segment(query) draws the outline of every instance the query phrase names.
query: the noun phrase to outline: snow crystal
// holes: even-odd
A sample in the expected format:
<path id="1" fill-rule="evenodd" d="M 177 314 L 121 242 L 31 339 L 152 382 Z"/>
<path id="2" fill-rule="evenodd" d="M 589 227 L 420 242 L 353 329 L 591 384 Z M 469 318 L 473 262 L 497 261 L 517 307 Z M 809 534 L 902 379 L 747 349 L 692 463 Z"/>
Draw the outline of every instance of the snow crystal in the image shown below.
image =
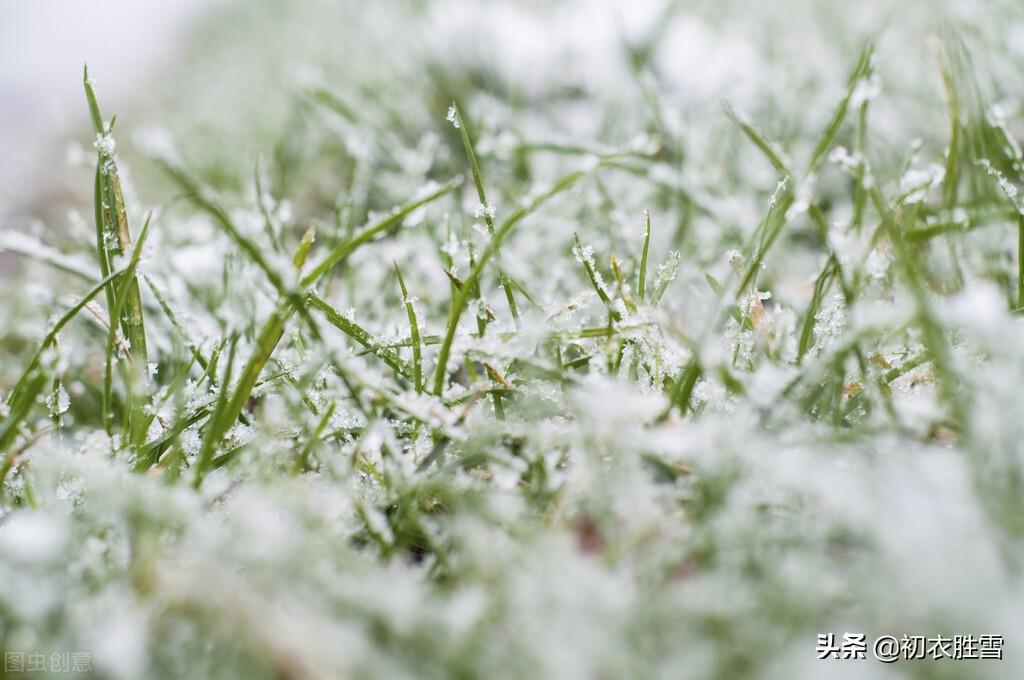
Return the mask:
<path id="1" fill-rule="evenodd" d="M 453 259 L 458 255 L 461 245 L 461 241 L 453 233 L 440 248 L 441 252 Z"/>
<path id="2" fill-rule="evenodd" d="M 856 152 L 851 154 L 846 147 L 838 144 L 830 153 L 828 157 L 829 161 L 838 165 L 847 172 L 852 172 L 858 169 L 864 161 L 860 153 Z"/>
<path id="3" fill-rule="evenodd" d="M 235 446 L 241 446 L 250 442 L 255 434 L 255 428 L 251 425 L 239 424 L 234 425 L 228 432 L 226 436 L 229 441 Z"/>
<path id="4" fill-rule="evenodd" d="M 1024 215 L 1024 201 L 1018 200 L 1018 189 L 1004 174 L 997 169 L 986 159 L 982 159 L 977 162 L 996 180 L 1005 196 L 1011 201 L 1016 209 L 1020 214 Z"/>
<path id="5" fill-rule="evenodd" d="M 54 391 L 47 397 L 47 404 L 51 417 L 57 417 L 67 412 L 70 407 L 70 397 L 61 382 Z"/>
<path id="6" fill-rule="evenodd" d="M 116 143 L 113 136 L 109 134 L 97 134 L 94 143 L 94 147 L 103 157 L 110 158 L 116 153 Z"/>
<path id="7" fill-rule="evenodd" d="M 788 187 L 791 179 L 787 176 L 787 177 L 780 178 L 775 189 L 769 200 L 769 209 L 774 208 L 778 203 L 783 193 Z"/>
<path id="8" fill-rule="evenodd" d="M 802 180 L 797 188 L 795 199 L 787 211 L 785 216 L 786 220 L 791 220 L 807 211 L 813 201 L 817 180 L 817 174 L 811 173 Z"/>
<path id="9" fill-rule="evenodd" d="M 855 86 L 850 98 L 849 105 L 855 109 L 879 96 L 882 88 L 881 79 L 876 72 L 867 77 L 860 79 Z"/>
<path id="10" fill-rule="evenodd" d="M 447 113 L 446 120 L 452 124 L 456 128 L 460 128 L 461 126 L 459 119 L 457 110 L 454 104 L 449 107 Z"/>
<path id="11" fill-rule="evenodd" d="M 202 444 L 202 438 L 199 430 L 195 427 L 189 427 L 182 432 L 179 438 L 179 445 L 188 458 L 197 455 L 201 448 Z"/>
<path id="12" fill-rule="evenodd" d="M 918 203 L 924 200 L 929 190 L 939 185 L 943 181 L 945 174 L 944 168 L 937 164 L 931 164 L 926 168 L 908 169 L 900 179 L 899 190 L 903 196 L 906 203 Z"/>
<path id="13" fill-rule="evenodd" d="M 815 316 L 814 333 L 816 341 L 815 346 L 817 352 L 835 345 L 836 340 L 846 328 L 847 317 L 844 297 L 837 293 L 832 296 L 818 311 Z"/>
<path id="14" fill-rule="evenodd" d="M 496 216 L 496 207 L 489 203 L 485 204 L 480 202 L 474 210 L 474 216 L 478 219 L 486 217 L 493 220 Z"/>
<path id="15" fill-rule="evenodd" d="M 581 264 L 586 264 L 590 269 L 589 275 L 593 277 L 595 284 L 599 290 L 603 292 L 606 296 L 610 297 L 607 290 L 605 283 L 593 257 L 593 247 L 588 245 L 580 246 L 573 245 L 573 253 L 577 261 Z"/>
<path id="16" fill-rule="evenodd" d="M 657 267 L 653 288 L 656 292 L 662 290 L 670 284 L 675 278 L 678 272 L 681 259 L 680 251 L 674 250 L 670 251 L 668 260 Z"/>

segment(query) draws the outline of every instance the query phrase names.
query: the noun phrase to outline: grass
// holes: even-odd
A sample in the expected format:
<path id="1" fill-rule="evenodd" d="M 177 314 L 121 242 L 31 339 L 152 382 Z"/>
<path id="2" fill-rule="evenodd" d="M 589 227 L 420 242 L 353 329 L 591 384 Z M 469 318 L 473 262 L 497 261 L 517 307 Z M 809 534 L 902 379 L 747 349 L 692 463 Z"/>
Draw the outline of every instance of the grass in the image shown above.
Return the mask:
<path id="1" fill-rule="evenodd" d="M 1020 10 L 989 6 L 932 35 L 919 11 L 893 2 L 887 26 L 858 24 L 847 6 L 781 19 L 771 7 L 728 8 L 725 23 L 709 22 L 700 8 L 667 3 L 649 31 L 602 34 L 596 7 L 578 45 L 554 29 L 556 9 L 516 9 L 494 26 L 469 5 L 442 17 L 373 6 L 358 10 L 407 36 L 440 36 L 454 53 L 421 40 L 397 40 L 369 66 L 356 55 L 283 88 L 250 78 L 261 105 L 248 114 L 242 97 L 215 134 L 158 106 L 177 133 L 173 145 L 136 154 L 124 131 L 141 112 L 106 121 L 87 71 L 84 91 L 97 157 L 79 183 L 91 192 L 96 234 L 55 228 L 0 238 L 18 266 L 1 280 L 6 326 L 0 336 L 0 638 L 5 650 L 92 650 L 98 677 L 775 677 L 817 677 L 850 662 L 871 676 L 875 660 L 816 661 L 817 634 L 1004 635 L 1005 660 L 898 662 L 906 677 L 1020 677 L 1019 568 L 1024 541 L 1020 311 L 1024 305 L 1022 56 L 999 38 Z M 293 62 L 316 25 L 337 27 L 327 45 L 359 46 L 374 35 L 376 22 L 330 21 L 327 7 L 279 15 L 264 49 L 295 38 Z M 562 51 L 537 53 L 547 69 L 525 68 L 505 42 L 514 16 L 550 44 L 593 51 L 567 66 Z M 459 21 L 474 17 L 472 33 L 488 37 L 486 55 L 463 60 Z M 219 100 L 190 80 L 187 98 L 196 108 Z M 800 16 L 828 43 L 794 41 Z M 684 50 L 705 40 L 700 65 Z"/>
<path id="2" fill-rule="evenodd" d="M 493 237 L 495 233 L 494 218 L 496 211 L 487 199 L 482 176 L 478 161 L 471 142 L 468 129 L 456 104 L 453 102 L 449 111 L 453 126 L 458 129 L 465 153 L 470 166 L 472 177 L 480 203 L 477 210 L 486 225 L 489 234 Z M 499 269 L 500 284 L 504 292 L 512 319 L 518 323 L 519 313 L 511 283 L 504 272 Z M 500 250 L 496 249 L 495 258 L 500 260 Z"/>

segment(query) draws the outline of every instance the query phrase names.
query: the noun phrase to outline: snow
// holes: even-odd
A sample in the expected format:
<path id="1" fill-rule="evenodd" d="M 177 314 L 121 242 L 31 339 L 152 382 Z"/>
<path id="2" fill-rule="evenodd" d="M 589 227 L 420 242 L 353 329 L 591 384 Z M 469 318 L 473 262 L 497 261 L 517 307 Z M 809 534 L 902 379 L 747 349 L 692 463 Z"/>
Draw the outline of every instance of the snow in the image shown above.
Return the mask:
<path id="1" fill-rule="evenodd" d="M 905 196 L 904 203 L 920 203 L 926 196 L 928 191 L 942 183 L 945 173 L 944 168 L 937 164 L 932 164 L 925 168 L 911 168 L 900 178 L 899 191 Z"/>
<path id="2" fill-rule="evenodd" d="M 497 210 L 493 205 L 480 203 L 474 210 L 474 216 L 478 219 L 485 217 L 489 218 L 493 220 L 497 214 Z"/>
<path id="3" fill-rule="evenodd" d="M 6 518 L 0 528 L 0 547 L 6 559 L 26 563 L 43 563 L 56 559 L 64 548 L 67 538 L 67 527 L 60 517 L 40 512 L 33 513 L 21 513 Z"/>
<path id="4" fill-rule="evenodd" d="M 1004 43 L 1016 16 L 1009 3 L 765 3 L 447 0 L 419 5 L 317 1 L 225 8 L 199 27 L 181 63 L 125 97 L 116 68 L 99 70 L 103 111 L 118 111 L 119 145 L 102 133 L 91 157 L 88 112 L 80 97 L 74 168 L 55 163 L 31 179 L 44 192 L 66 175 L 74 214 L 38 195 L 39 221 L 0 235 L 3 340 L 0 344 L 0 457 L 10 456 L 0 506 L 0 622 L 6 645 L 53 650 L 88 645 L 99 674 L 112 677 L 733 677 L 740 674 L 801 679 L 881 667 L 813 663 L 816 632 L 997 633 L 1006 637 L 1005 677 L 1024 677 L 1021 649 L 1020 541 L 1024 343 L 1017 288 L 1021 107 L 1024 78 L 1019 53 Z M 119 362 L 111 376 L 111 418 L 103 418 L 103 346 L 109 301 L 102 289 L 25 378 L 43 377 L 22 415 L 15 386 L 46 329 L 99 278 L 92 200 L 94 157 L 117 155 L 138 181 L 125 195 L 133 237 L 148 206 L 156 205 L 141 287 L 149 357 L 144 371 Z M 295 249 L 315 229 L 306 269 L 377 221 L 448 186 L 456 187 L 360 244 L 309 290 L 367 332 L 371 346 L 313 306 L 277 327 L 267 322 L 282 299 L 271 278 L 298 289 Z M 955 68 L 964 134 L 952 156 L 947 103 L 929 39 L 961 31 L 978 83 Z M 181 164 L 220 210 L 208 209 L 160 170 L 162 158 Z M 236 246 L 220 224 L 220 211 L 258 248 L 266 268 Z M 876 40 L 872 75 L 851 83 L 850 73 L 867 38 Z M 783 178 L 741 126 L 748 123 L 794 174 Z M 819 139 L 850 88 L 847 116 L 819 157 Z M 501 247 L 468 290 L 456 290 L 485 249 Z M 475 185 L 460 134 L 470 135 L 487 199 Z M 958 46 L 937 41 L 942 64 L 959 65 Z M 500 209 L 510 228 L 499 245 L 489 228 Z M 216 463 L 204 476 L 196 458 L 210 441 Z M 520 317 L 513 320 L 501 281 L 509 279 Z M 415 353 L 406 305 L 413 307 L 421 336 Z M 444 369 L 439 349 L 449 330 L 455 336 Z M 322 101 L 326 92 L 352 108 L 343 114 Z M 453 299 L 469 301 L 453 329 Z M 403 373 L 420 358 L 422 382 Z M 644 284 L 639 261 L 649 235 Z M 547 194 L 565 176 L 573 186 Z"/>
<path id="5" fill-rule="evenodd" d="M 113 136 L 107 132 L 106 134 L 97 134 L 94 144 L 94 148 L 103 156 L 108 157 L 114 157 L 116 150 L 116 143 Z"/>
<path id="6" fill-rule="evenodd" d="M 456 128 L 460 128 L 461 124 L 458 117 L 458 113 L 457 109 L 454 104 L 449 107 L 447 112 L 446 119 L 452 126 Z"/>
<path id="7" fill-rule="evenodd" d="M 54 392 L 47 398 L 47 404 L 51 416 L 56 417 L 66 413 L 70 407 L 70 398 L 63 384 L 59 384 Z"/>
<path id="8" fill-rule="evenodd" d="M 871 75 L 858 81 L 851 95 L 849 103 L 850 107 L 856 109 L 869 102 L 879 97 L 882 91 L 881 77 L 876 73 L 872 73 Z"/>

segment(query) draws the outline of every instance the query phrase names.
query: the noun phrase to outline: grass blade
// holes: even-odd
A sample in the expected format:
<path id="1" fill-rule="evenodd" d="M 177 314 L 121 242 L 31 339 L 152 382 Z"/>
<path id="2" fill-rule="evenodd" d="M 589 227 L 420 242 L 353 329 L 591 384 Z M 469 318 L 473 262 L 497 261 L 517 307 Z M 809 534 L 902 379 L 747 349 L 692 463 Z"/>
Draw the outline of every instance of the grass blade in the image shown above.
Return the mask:
<path id="1" fill-rule="evenodd" d="M 194 484 L 195 488 L 199 488 L 206 473 L 209 468 L 216 450 L 219 445 L 228 426 L 236 419 L 229 415 L 229 403 L 228 396 L 230 389 L 232 372 L 237 348 L 238 336 L 233 334 L 229 342 L 228 357 L 221 382 L 222 386 L 217 400 L 208 422 L 202 447 L 197 457 Z"/>
<path id="2" fill-rule="evenodd" d="M 421 393 L 423 389 L 422 371 L 421 342 L 418 322 L 415 310 L 399 267 L 396 261 L 394 267 L 401 291 L 410 326 L 410 334 L 412 345 L 414 385 L 417 393 Z"/>
<path id="3" fill-rule="evenodd" d="M 784 154 L 776 145 L 772 143 L 745 118 L 735 111 L 728 102 L 723 102 L 723 107 L 726 114 L 760 150 L 780 175 L 787 176 L 792 175 L 787 163 L 783 158 Z"/>
<path id="4" fill-rule="evenodd" d="M 477 216 L 484 219 L 489 235 L 493 238 L 495 232 L 494 221 L 494 211 L 487 198 L 479 165 L 468 131 L 457 104 L 453 102 L 449 111 L 449 118 L 459 131 L 465 154 L 469 162 L 474 183 L 480 203 Z M 514 322 L 518 327 L 519 313 L 512 287 L 509 281 L 500 265 L 500 248 L 494 257 L 498 265 L 500 285 L 503 289 Z"/>
<path id="5" fill-rule="evenodd" d="M 455 190 L 462 182 L 462 178 L 457 178 L 450 181 L 420 198 L 400 207 L 387 216 L 367 227 L 347 241 L 338 245 L 317 265 L 302 279 L 300 285 L 305 288 L 314 284 L 335 265 L 353 252 L 361 245 L 371 240 L 381 233 L 397 224 L 408 215 L 420 207 L 432 202 Z"/>
<path id="6" fill-rule="evenodd" d="M 114 296 L 114 307 L 110 313 L 111 321 L 108 325 L 108 334 L 105 349 L 105 363 L 103 397 L 104 411 L 103 416 L 105 429 L 108 435 L 112 435 L 112 417 L 111 400 L 112 378 L 112 359 L 115 351 L 117 326 L 112 320 L 120 317 L 123 309 L 132 298 L 132 282 L 136 283 L 134 290 L 138 291 L 135 273 L 149 229 L 151 213 L 147 217 L 132 253 L 130 261 L 116 287 Z M 129 355 L 124 358 L 129 362 L 128 369 L 124 372 L 126 393 L 128 397 L 129 431 L 134 435 L 128 440 L 134 445 L 143 443 L 137 440 L 139 429 L 145 435 L 145 428 L 140 428 L 139 423 L 149 420 L 142 410 L 143 400 L 137 403 L 133 398 L 135 373 L 139 368 Z M 143 365 L 142 370 L 149 370 Z"/>
<path id="7" fill-rule="evenodd" d="M 616 309 L 606 290 L 600 275 L 596 270 L 593 258 L 589 250 L 585 250 L 580 241 L 578 234 L 574 233 L 574 253 L 577 260 L 581 263 L 590 282 L 602 302 L 608 310 L 609 314 L 614 321 L 621 321 L 621 315 Z"/>
<path id="8" fill-rule="evenodd" d="M 361 345 L 369 352 L 380 358 L 400 376 L 408 380 L 413 380 L 413 371 L 401 357 L 388 346 L 375 343 L 372 335 L 355 322 L 343 315 L 319 296 L 311 292 L 307 297 L 308 304 L 323 314 L 328 323 L 344 333 Z"/>
<path id="9" fill-rule="evenodd" d="M 810 349 L 810 344 L 813 339 L 816 316 L 822 302 L 825 292 L 836 273 L 837 263 L 834 256 L 830 256 L 815 282 L 812 297 L 805 314 L 802 328 L 798 343 L 797 362 L 801 363 L 805 354 Z"/>
<path id="10" fill-rule="evenodd" d="M 114 151 L 114 142 L 110 132 L 113 124 L 105 124 L 100 113 L 92 81 L 85 68 L 83 80 L 90 114 L 96 136 L 97 162 L 94 193 L 97 233 L 97 250 L 102 275 L 106 277 L 111 271 L 111 252 L 122 256 L 131 246 L 131 236 Z M 126 292 L 127 296 L 120 315 L 111 315 L 111 325 L 119 321 L 126 338 L 133 350 L 133 357 L 144 367 L 148 360 L 141 295 L 137 279 L 133 277 L 129 283 Z M 108 312 L 115 304 L 113 289 L 107 292 Z"/>
<path id="11" fill-rule="evenodd" d="M 874 51 L 873 44 L 869 42 L 862 49 L 855 67 L 849 79 L 846 92 L 833 114 L 818 142 L 809 160 L 806 173 L 811 174 L 815 172 L 831 147 L 833 142 L 844 122 L 851 99 L 861 80 L 869 76 L 872 70 L 872 60 Z"/>
<path id="12" fill-rule="evenodd" d="M 16 434 L 16 427 L 21 420 L 26 417 L 37 396 L 47 382 L 47 378 L 38 369 L 44 353 L 55 344 L 59 333 L 89 302 L 121 274 L 124 270 L 119 270 L 102 279 L 59 318 L 31 358 L 6 400 L 11 412 L 0 427 L 2 434 L 0 441 L 0 452 L 4 451 Z"/>
<path id="13" fill-rule="evenodd" d="M 435 371 L 433 391 L 435 395 L 441 396 L 444 386 L 447 368 L 447 363 L 459 320 L 466 306 L 473 287 L 478 281 L 483 268 L 494 254 L 499 244 L 518 222 L 536 210 L 548 200 L 571 187 L 588 173 L 584 171 L 575 171 L 564 176 L 553 184 L 548 190 L 517 210 L 505 220 L 501 227 L 497 229 L 494 236 L 466 279 L 454 298 L 448 320 L 446 333 L 440 350 Z"/>
<path id="14" fill-rule="evenodd" d="M 646 288 L 647 270 L 648 257 L 651 231 L 651 226 L 650 211 L 645 209 L 644 214 L 645 230 L 638 277 L 638 296 L 641 302 L 644 301 Z"/>

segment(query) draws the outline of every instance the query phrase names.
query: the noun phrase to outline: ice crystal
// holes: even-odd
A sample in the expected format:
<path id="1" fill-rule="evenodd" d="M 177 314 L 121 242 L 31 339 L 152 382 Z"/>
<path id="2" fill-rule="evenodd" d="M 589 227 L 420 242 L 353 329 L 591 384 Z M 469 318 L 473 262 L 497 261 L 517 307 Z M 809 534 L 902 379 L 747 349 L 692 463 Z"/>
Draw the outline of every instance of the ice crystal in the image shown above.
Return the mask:
<path id="1" fill-rule="evenodd" d="M 113 157 L 116 151 L 116 143 L 113 136 L 109 134 L 97 134 L 94 143 L 94 148 L 105 158 L 109 158 Z"/>
<path id="2" fill-rule="evenodd" d="M 497 213 L 496 208 L 490 203 L 485 204 L 480 202 L 474 210 L 474 216 L 478 219 L 487 217 L 486 218 L 494 219 Z"/>
<path id="3" fill-rule="evenodd" d="M 453 103 L 449 108 L 447 112 L 446 120 L 450 123 L 456 128 L 460 128 L 461 126 L 456 106 Z"/>

